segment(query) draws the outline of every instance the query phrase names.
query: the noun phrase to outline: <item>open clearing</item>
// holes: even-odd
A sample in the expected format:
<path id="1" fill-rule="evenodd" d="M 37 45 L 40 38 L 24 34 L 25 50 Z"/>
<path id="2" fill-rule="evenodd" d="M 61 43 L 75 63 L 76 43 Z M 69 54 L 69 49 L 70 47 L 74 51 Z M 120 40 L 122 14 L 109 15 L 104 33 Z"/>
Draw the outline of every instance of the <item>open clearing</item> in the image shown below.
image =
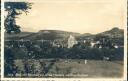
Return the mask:
<path id="1" fill-rule="evenodd" d="M 60 59 L 55 62 L 54 63 L 50 61 L 52 59 L 39 59 L 47 64 L 45 65 L 48 66 L 47 72 L 45 76 L 41 76 L 44 77 L 77 77 L 81 78 L 79 77 L 83 78 L 81 77 L 88 78 L 119 78 L 123 76 L 123 61 L 110 61 L 94 60 L 87 60 L 87 62 L 85 65 L 85 60 L 81 59 L 82 60 L 78 59 Z M 21 64 L 21 60 L 14 60 L 17 61 L 16 64 L 18 67 L 23 67 L 23 64 Z M 38 60 L 34 60 L 37 62 L 32 62 L 37 66 L 39 65 Z M 51 65 L 49 64 L 52 63 Z"/>
<path id="2" fill-rule="evenodd" d="M 66 72 L 62 72 L 67 69 L 65 68 L 69 69 L 68 72 L 69 70 L 69 74 L 71 74 L 76 75 L 76 76 L 73 77 L 77 77 L 77 75 L 77 74 L 82 76 L 78 76 L 79 77 L 85 77 L 89 78 L 92 77 L 90 78 L 94 77 L 96 78 L 107 77 L 112 78 L 117 77 L 115 78 L 120 77 L 121 77 L 123 72 L 123 63 L 122 63 L 119 61 L 104 61 L 92 60 L 88 60 L 86 64 L 85 64 L 84 60 L 72 60 L 68 62 L 64 60 L 56 62 L 52 68 L 49 72 L 52 71 L 54 71 L 54 68 L 57 67 L 61 70 L 57 73 L 64 73 Z M 55 72 L 56 75 L 57 72 Z"/>

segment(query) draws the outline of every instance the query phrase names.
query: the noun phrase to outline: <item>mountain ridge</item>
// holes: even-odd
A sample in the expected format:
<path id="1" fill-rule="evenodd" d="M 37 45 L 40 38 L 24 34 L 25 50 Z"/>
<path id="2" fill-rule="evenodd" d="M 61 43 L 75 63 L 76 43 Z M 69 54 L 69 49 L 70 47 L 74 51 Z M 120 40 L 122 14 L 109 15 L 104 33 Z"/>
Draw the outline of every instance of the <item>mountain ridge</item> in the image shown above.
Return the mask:
<path id="1" fill-rule="evenodd" d="M 35 33 L 33 32 L 23 32 L 19 34 L 15 35 L 11 35 L 13 36 L 5 34 L 5 39 L 17 39 L 32 40 L 49 40 L 62 39 L 66 39 L 71 35 L 72 35 L 77 38 L 79 39 L 79 38 L 94 37 L 98 35 L 102 35 L 109 36 L 111 38 L 115 37 L 118 38 L 123 37 L 124 33 L 123 35 L 123 29 L 121 29 L 114 27 L 116 28 L 113 28 L 110 30 L 102 32 L 97 34 L 93 34 L 87 33 L 82 34 L 74 32 L 71 32 L 59 30 L 41 30 Z"/>

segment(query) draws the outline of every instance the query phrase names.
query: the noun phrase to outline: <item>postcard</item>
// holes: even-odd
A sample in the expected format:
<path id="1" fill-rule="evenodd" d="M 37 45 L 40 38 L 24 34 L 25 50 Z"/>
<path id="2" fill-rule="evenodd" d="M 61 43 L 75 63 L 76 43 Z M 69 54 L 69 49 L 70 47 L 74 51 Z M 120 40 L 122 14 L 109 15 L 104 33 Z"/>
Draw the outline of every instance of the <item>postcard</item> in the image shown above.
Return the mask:
<path id="1" fill-rule="evenodd" d="M 126 81 L 127 77 L 127 17 L 127 0 L 68 0 L 6 0 L 1 2 L 1 80 L 27 80 L 31 81 L 31 80 L 35 81 L 39 80 L 43 81 Z"/>

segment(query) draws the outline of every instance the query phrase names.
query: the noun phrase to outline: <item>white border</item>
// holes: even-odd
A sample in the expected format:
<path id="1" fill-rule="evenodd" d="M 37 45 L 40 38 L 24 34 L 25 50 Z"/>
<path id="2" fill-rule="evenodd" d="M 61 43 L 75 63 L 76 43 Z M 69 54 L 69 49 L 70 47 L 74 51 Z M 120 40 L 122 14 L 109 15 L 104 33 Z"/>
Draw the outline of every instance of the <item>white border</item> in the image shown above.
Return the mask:
<path id="1" fill-rule="evenodd" d="M 3 50 L 4 46 L 4 14 L 3 16 L 4 12 L 4 3 L 5 2 L 1 1 L 1 80 L 3 78 L 4 70 L 4 64 L 3 66 L 4 62 L 4 48 Z"/>
<path id="2" fill-rule="evenodd" d="M 26 1 L 28 0 L 1 0 L 1 80 L 29 80 L 33 81 L 37 80 L 40 81 L 38 80 L 46 81 L 50 81 L 48 80 L 53 81 L 51 80 L 56 81 L 85 81 L 83 80 L 90 81 L 125 81 L 127 80 L 127 0 L 124 0 L 125 4 L 124 2 L 124 7 L 126 7 L 124 10 L 125 12 L 126 13 L 122 15 L 124 15 L 124 22 L 125 20 L 124 25 L 124 77 L 116 79 L 114 78 L 92 78 L 94 79 L 88 78 L 4 78 L 4 2 L 7 1 L 16 2 L 14 1 L 19 2 Z M 41 2 L 50 2 L 59 1 L 59 0 L 42 0 Z M 80 2 L 84 2 L 84 0 L 72 0 L 70 1 Z M 35 1 L 37 2 L 38 0 L 31 0 L 31 2 L 35 2 Z M 69 0 L 64 0 L 65 3 L 66 2 Z M 63 1 L 63 0 L 61 0 L 60 1 L 60 2 Z M 108 0 L 110 1 L 112 0 Z"/>

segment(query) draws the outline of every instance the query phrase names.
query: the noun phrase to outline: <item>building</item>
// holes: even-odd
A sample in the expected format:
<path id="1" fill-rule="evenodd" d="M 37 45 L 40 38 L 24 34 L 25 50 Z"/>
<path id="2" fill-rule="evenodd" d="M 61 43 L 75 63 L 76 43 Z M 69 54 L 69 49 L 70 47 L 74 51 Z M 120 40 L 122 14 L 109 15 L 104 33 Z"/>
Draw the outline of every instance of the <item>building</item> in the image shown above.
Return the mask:
<path id="1" fill-rule="evenodd" d="M 72 48 L 74 45 L 78 43 L 74 36 L 70 35 L 68 39 L 68 48 Z"/>

